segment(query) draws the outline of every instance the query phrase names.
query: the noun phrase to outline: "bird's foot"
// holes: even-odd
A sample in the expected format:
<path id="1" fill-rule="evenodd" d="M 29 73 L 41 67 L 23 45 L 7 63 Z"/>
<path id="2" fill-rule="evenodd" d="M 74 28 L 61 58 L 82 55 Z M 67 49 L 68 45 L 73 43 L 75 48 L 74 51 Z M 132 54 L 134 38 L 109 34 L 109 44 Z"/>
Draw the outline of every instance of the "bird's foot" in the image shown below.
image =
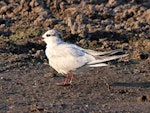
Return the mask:
<path id="1" fill-rule="evenodd" d="M 68 83 L 68 75 L 66 75 L 66 78 L 64 82 L 62 83 L 58 83 L 55 85 L 60 86 L 67 86 L 72 85 L 72 82 L 74 78 L 74 75 L 72 75 L 71 79 Z"/>
<path id="2" fill-rule="evenodd" d="M 58 83 L 55 85 L 60 86 L 68 86 L 72 84 L 72 82 L 61 82 L 63 83 Z"/>

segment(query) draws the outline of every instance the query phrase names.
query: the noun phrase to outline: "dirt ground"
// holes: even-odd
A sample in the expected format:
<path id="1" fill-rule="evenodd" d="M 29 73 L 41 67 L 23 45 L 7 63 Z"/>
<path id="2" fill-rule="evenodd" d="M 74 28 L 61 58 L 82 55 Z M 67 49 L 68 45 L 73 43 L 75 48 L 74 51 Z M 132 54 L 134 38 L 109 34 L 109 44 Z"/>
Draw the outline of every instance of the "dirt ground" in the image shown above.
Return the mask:
<path id="1" fill-rule="evenodd" d="M 113 67 L 105 67 L 87 70 L 87 71 L 75 76 L 75 80 L 73 85 L 64 87 L 60 86 L 56 86 L 56 83 L 64 80 L 64 77 L 58 76 L 49 76 L 46 74 L 52 72 L 48 64 L 40 62 L 38 62 L 35 64 L 30 60 L 26 58 L 21 58 L 20 60 L 17 56 L 18 61 L 14 63 L 8 63 L 12 56 L 8 56 L 4 53 L 0 55 L 0 58 L 3 63 L 2 65 L 7 65 L 7 69 L 1 69 L 0 78 L 0 112 L 3 113 L 27 113 L 31 112 L 36 113 L 56 113 L 54 112 L 63 113 L 71 113 L 69 112 L 78 113 L 98 113 L 96 112 L 105 113 L 141 113 L 149 113 L 150 99 L 150 64 L 146 61 L 135 62 L 131 61 L 117 62 L 112 62 Z"/>
<path id="2" fill-rule="evenodd" d="M 150 10 L 149 8 L 150 4 L 149 0 L 88 0 L 60 0 L 56 1 L 46 0 L 41 1 L 41 0 L 4 0 L 0 2 L 0 113 L 150 113 L 150 34 Z M 32 41 L 34 37 L 42 35 L 46 29 L 56 29 L 60 31 L 65 38 L 65 41 L 77 44 L 83 47 L 101 51 L 120 49 L 125 53 L 129 54 L 128 57 L 113 61 L 108 62 L 112 67 L 105 67 L 89 69 L 75 76 L 75 79 L 73 85 L 64 87 L 60 86 L 56 86 L 56 83 L 64 81 L 65 77 L 60 75 L 49 66 L 45 53 L 45 43 Z"/>

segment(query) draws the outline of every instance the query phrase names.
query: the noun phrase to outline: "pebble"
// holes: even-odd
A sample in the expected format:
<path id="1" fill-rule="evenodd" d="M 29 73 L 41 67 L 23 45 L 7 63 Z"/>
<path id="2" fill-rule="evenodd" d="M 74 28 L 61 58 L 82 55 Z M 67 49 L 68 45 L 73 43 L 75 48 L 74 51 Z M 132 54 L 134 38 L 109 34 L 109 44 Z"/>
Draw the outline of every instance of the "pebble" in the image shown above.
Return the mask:
<path id="1" fill-rule="evenodd" d="M 138 102 L 150 102 L 150 95 L 143 95 L 139 97 L 137 99 Z"/>

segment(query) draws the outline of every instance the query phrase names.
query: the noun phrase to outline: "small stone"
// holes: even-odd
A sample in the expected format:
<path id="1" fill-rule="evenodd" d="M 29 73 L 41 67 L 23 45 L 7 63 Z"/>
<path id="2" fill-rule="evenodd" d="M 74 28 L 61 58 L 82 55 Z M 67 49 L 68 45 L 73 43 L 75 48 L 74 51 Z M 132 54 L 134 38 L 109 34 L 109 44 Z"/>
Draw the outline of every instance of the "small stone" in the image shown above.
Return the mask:
<path id="1" fill-rule="evenodd" d="M 70 27 L 74 26 L 73 25 L 73 20 L 70 16 L 67 20 L 67 25 Z"/>
<path id="2" fill-rule="evenodd" d="M 62 2 L 61 1 L 60 6 L 61 11 L 64 11 L 65 9 L 65 4 L 66 3 Z"/>
<path id="3" fill-rule="evenodd" d="M 114 28 L 113 27 L 112 25 L 107 25 L 105 29 L 107 30 L 105 31 L 110 31 Z"/>
<path id="4" fill-rule="evenodd" d="M 147 95 L 147 99 L 149 103 L 150 101 L 150 95 Z"/>
<path id="5" fill-rule="evenodd" d="M 94 13 L 95 11 L 95 7 L 93 5 L 89 5 L 88 7 L 88 11 L 91 13 Z"/>
<path id="6" fill-rule="evenodd" d="M 34 7 L 38 6 L 39 4 L 36 0 L 32 0 L 29 5 L 33 8 Z"/>
<path id="7" fill-rule="evenodd" d="M 76 21 L 78 23 L 83 23 L 84 18 L 82 14 L 78 15 L 77 14 Z"/>
<path id="8" fill-rule="evenodd" d="M 149 55 L 147 54 L 142 53 L 141 52 L 140 57 L 142 60 L 148 59 Z"/>
<path id="9" fill-rule="evenodd" d="M 94 40 L 88 44 L 90 45 L 88 46 L 92 47 L 98 44 L 96 43 L 99 41 Z"/>
<path id="10" fill-rule="evenodd" d="M 48 73 L 44 74 L 44 77 L 54 77 L 56 75 L 53 73 Z"/>
<path id="11" fill-rule="evenodd" d="M 9 7 L 8 6 L 4 6 L 0 8 L 0 14 L 4 13 L 5 11 L 6 13 Z"/>
<path id="12" fill-rule="evenodd" d="M 46 19 L 43 24 L 44 28 L 56 25 L 58 21 L 55 19 Z"/>
<path id="13" fill-rule="evenodd" d="M 115 24 L 115 29 L 120 29 L 121 27 L 121 25 L 119 24 Z"/>
<path id="14" fill-rule="evenodd" d="M 115 7 L 119 5 L 122 1 L 118 0 L 109 0 L 107 4 L 107 6 L 111 7 Z"/>
<path id="15" fill-rule="evenodd" d="M 45 55 L 45 54 L 43 50 L 37 50 L 35 54 L 34 53 L 34 57 L 46 56 Z"/>
<path id="16" fill-rule="evenodd" d="M 4 6 L 7 5 L 4 1 L 0 1 L 0 6 Z"/>
<path id="17" fill-rule="evenodd" d="M 88 7 L 87 6 L 87 2 L 83 1 L 81 3 L 81 7 L 84 8 Z"/>
<path id="18" fill-rule="evenodd" d="M 70 29 L 71 29 L 71 34 L 76 34 L 78 32 L 76 32 L 78 29 L 78 25 L 75 21 L 73 25 Z"/>
<path id="19" fill-rule="evenodd" d="M 85 43 L 85 39 L 81 39 L 79 42 L 79 44 L 84 45 Z"/>
<path id="20" fill-rule="evenodd" d="M 137 98 L 138 103 L 139 102 L 144 102 L 149 101 L 150 103 L 150 96 L 149 95 L 147 96 L 144 95 Z"/>

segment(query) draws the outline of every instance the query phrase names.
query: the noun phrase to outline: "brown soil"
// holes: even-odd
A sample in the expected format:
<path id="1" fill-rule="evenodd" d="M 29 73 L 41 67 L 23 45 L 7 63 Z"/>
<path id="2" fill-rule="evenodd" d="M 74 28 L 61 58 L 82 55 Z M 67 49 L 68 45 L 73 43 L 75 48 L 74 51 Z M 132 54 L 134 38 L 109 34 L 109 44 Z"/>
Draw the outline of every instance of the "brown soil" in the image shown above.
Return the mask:
<path id="1" fill-rule="evenodd" d="M 23 0 L 4 0 L 0 2 L 0 113 L 60 113 L 138 113 L 149 113 L 150 103 L 150 31 L 150 8 L 149 10 L 150 2 L 147 0 L 100 0 L 66 0 L 62 1 L 60 0 L 56 1 L 44 0 L 33 0 L 29 1 Z M 129 54 L 129 57 L 120 59 L 116 61 L 109 62 L 113 67 L 106 67 L 90 69 L 75 76 L 75 79 L 73 85 L 64 87 L 56 86 L 56 83 L 64 80 L 65 79 L 52 69 L 50 67 L 47 62 L 47 59 L 44 52 L 45 44 L 40 42 L 33 42 L 33 37 L 41 35 L 48 28 L 53 29 L 51 28 L 57 29 L 62 32 L 65 37 L 65 40 L 69 42 L 75 43 L 85 48 L 89 48 L 104 51 L 119 48 L 123 50 L 124 52 Z"/>

